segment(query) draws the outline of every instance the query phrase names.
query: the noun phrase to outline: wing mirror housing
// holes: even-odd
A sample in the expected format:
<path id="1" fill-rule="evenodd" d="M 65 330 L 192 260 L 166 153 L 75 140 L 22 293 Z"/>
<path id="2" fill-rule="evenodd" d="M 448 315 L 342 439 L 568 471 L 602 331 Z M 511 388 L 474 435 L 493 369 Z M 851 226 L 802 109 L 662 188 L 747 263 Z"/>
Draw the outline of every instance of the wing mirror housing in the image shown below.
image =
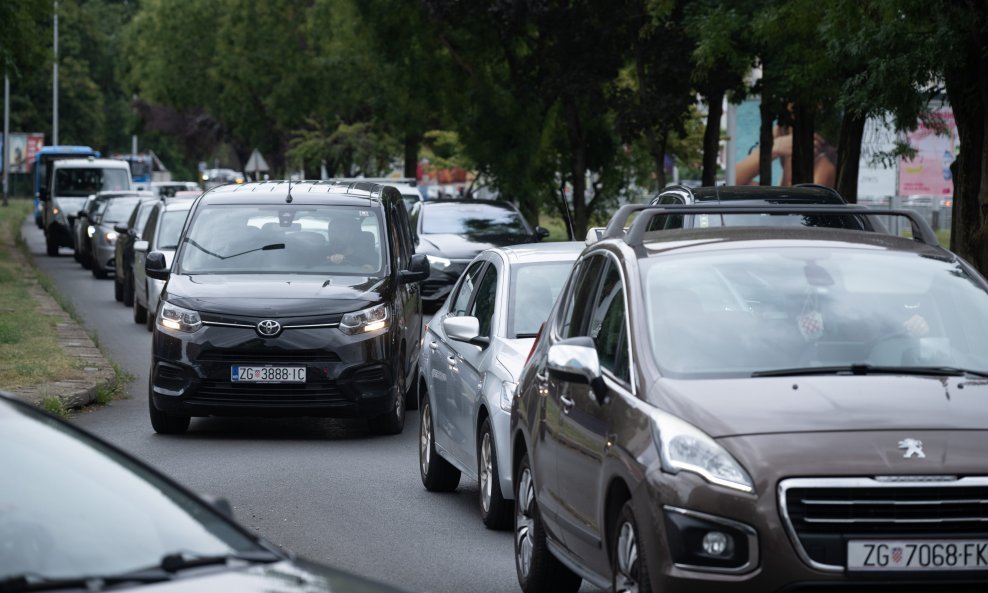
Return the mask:
<path id="1" fill-rule="evenodd" d="M 479 321 L 476 317 L 464 316 L 456 316 L 443 318 L 443 328 L 447 336 L 452 340 L 469 343 L 484 348 L 490 344 L 490 339 L 479 335 Z"/>
<path id="2" fill-rule="evenodd" d="M 117 233 L 121 235 L 129 233 L 129 227 L 125 224 L 118 223 L 114 225 L 114 229 Z"/>
<path id="3" fill-rule="evenodd" d="M 589 385 L 599 405 L 603 405 L 607 400 L 607 388 L 602 376 L 597 352 L 592 338 L 584 336 L 562 340 L 552 345 L 549 349 L 547 359 L 547 367 L 550 375 L 562 381 Z"/>
<path id="4" fill-rule="evenodd" d="M 169 267 L 166 261 L 165 254 L 159 251 L 153 251 L 147 254 L 145 261 L 145 272 L 148 277 L 159 280 L 167 280 L 170 273 Z"/>
<path id="5" fill-rule="evenodd" d="M 550 231 L 542 226 L 535 226 L 535 233 L 536 241 L 540 241 L 550 236 Z"/>
<path id="6" fill-rule="evenodd" d="M 76 213 L 76 217 L 79 218 L 88 218 L 88 214 L 85 210 L 81 210 Z"/>
<path id="7" fill-rule="evenodd" d="M 424 254 L 414 254 L 411 258 L 407 269 L 399 271 L 399 283 L 404 284 L 419 282 L 426 280 L 429 276 L 431 270 L 427 256 Z"/>

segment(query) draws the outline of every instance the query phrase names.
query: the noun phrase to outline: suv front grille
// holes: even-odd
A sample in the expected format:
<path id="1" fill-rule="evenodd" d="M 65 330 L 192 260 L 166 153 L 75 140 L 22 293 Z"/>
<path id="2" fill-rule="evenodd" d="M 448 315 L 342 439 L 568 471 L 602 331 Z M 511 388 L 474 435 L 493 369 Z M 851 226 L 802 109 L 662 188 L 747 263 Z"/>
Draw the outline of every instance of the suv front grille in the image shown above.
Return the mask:
<path id="1" fill-rule="evenodd" d="M 189 403 L 237 406 L 241 405 L 248 406 L 255 405 L 279 407 L 314 405 L 346 401 L 345 395 L 335 382 L 327 382 L 296 384 L 292 383 L 272 384 L 242 384 L 219 381 L 206 380 L 201 382 L 195 394 L 189 399 Z"/>
<path id="2" fill-rule="evenodd" d="M 848 539 L 889 538 L 924 538 L 977 536 L 984 537 L 988 532 L 988 478 L 936 479 L 920 481 L 883 481 L 867 478 L 784 479 L 779 488 L 781 509 L 790 535 L 796 539 L 801 552 L 811 561 L 835 569 L 842 569 L 846 562 L 846 543 Z"/>
<path id="3" fill-rule="evenodd" d="M 255 364 L 262 365 L 275 363 L 306 362 L 319 363 L 340 362 L 340 358 L 335 352 L 323 350 L 286 350 L 282 351 L 276 350 L 250 351 L 226 350 L 205 350 L 197 356 L 197 361 L 210 362 L 226 362 L 236 364 Z"/>

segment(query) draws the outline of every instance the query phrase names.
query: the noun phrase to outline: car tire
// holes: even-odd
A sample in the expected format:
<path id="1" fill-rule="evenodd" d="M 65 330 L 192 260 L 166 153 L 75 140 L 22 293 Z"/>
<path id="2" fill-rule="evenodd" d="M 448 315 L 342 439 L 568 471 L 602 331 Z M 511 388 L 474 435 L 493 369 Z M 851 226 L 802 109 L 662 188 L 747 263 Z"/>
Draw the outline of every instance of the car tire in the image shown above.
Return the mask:
<path id="1" fill-rule="evenodd" d="M 477 444 L 478 474 L 480 490 L 478 500 L 482 519 L 486 527 L 493 530 L 502 530 L 511 527 L 513 515 L 513 502 L 505 499 L 501 492 L 497 453 L 489 416 L 482 422 Z"/>
<path id="2" fill-rule="evenodd" d="M 416 380 L 419 376 L 418 369 L 417 367 L 411 376 L 416 378 L 414 390 L 413 388 L 407 391 L 405 400 L 406 410 L 418 410 L 419 406 L 419 396 L 421 388 L 420 381 Z"/>
<path id="3" fill-rule="evenodd" d="M 135 295 L 133 302 L 133 317 L 134 323 L 139 324 L 146 323 L 146 320 L 148 312 L 145 306 L 141 305 Z"/>
<path id="4" fill-rule="evenodd" d="M 583 580 L 559 561 L 548 549 L 546 534 L 535 497 L 535 491 L 529 459 L 527 452 L 521 459 L 514 484 L 515 489 L 514 540 L 516 574 L 523 593 L 577 593 Z"/>
<path id="5" fill-rule="evenodd" d="M 394 406 L 391 410 L 369 420 L 369 427 L 373 433 L 385 435 L 394 435 L 399 434 L 403 431 L 405 420 L 406 409 L 405 405 L 406 395 L 405 379 L 403 374 L 400 374 Z"/>
<path id="6" fill-rule="evenodd" d="M 435 447 L 435 443 L 430 401 L 425 393 L 421 393 L 420 406 L 421 415 L 419 442 L 419 463 L 421 479 L 425 488 L 432 492 L 450 492 L 456 489 L 460 480 L 461 472 L 438 454 Z"/>
<path id="7" fill-rule="evenodd" d="M 120 302 L 123 300 L 123 285 L 119 278 L 115 276 L 114 281 L 114 297 L 115 301 Z"/>
<path id="8" fill-rule="evenodd" d="M 149 391 L 149 398 L 148 402 L 150 419 L 152 427 L 156 433 L 173 435 L 186 433 L 191 420 L 190 416 L 180 416 L 170 415 L 162 411 L 157 409 Z"/>
<path id="9" fill-rule="evenodd" d="M 154 324 L 156 316 L 156 311 L 153 312 L 149 310 L 145 317 L 145 327 L 148 332 L 153 332 Z"/>
<path id="10" fill-rule="evenodd" d="M 73 250 L 73 259 L 78 263 L 82 264 L 82 259 L 79 250 Z"/>
<path id="11" fill-rule="evenodd" d="M 92 270 L 93 266 L 92 260 L 90 259 L 89 255 L 83 252 L 79 251 L 79 262 L 83 268 L 88 270 Z"/>
<path id="12" fill-rule="evenodd" d="M 108 278 L 108 272 L 102 269 L 94 263 L 92 263 L 92 259 L 90 258 L 91 265 L 91 269 L 93 277 L 97 279 L 104 279 Z"/>
<path id="13" fill-rule="evenodd" d="M 631 502 L 627 501 L 622 508 L 610 539 L 610 554 L 612 570 L 612 591 L 617 593 L 631 591 L 636 591 L 640 593 L 651 593 L 651 585 L 645 556 L 642 552 L 643 548 L 639 530 L 635 519 Z"/>
<path id="14" fill-rule="evenodd" d="M 134 303 L 134 294 L 135 290 L 133 285 L 133 281 L 132 277 L 128 275 L 124 280 L 123 297 L 123 304 L 128 307 L 132 307 Z"/>
<path id="15" fill-rule="evenodd" d="M 53 257 L 57 257 L 59 254 L 59 248 L 57 244 L 48 232 L 45 236 L 46 240 L 46 255 Z"/>

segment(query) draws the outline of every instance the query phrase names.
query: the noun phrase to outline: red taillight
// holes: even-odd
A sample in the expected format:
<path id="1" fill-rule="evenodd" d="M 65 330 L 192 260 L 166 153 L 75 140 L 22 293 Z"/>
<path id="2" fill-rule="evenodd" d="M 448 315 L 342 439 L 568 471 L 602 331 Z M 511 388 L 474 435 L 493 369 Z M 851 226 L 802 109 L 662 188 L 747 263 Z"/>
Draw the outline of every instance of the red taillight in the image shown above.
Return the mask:
<path id="1" fill-rule="evenodd" d="M 526 359 L 526 365 L 532 356 L 541 336 L 545 323 L 543 322 L 540 326 L 540 328 L 538 332 L 528 355 Z"/>

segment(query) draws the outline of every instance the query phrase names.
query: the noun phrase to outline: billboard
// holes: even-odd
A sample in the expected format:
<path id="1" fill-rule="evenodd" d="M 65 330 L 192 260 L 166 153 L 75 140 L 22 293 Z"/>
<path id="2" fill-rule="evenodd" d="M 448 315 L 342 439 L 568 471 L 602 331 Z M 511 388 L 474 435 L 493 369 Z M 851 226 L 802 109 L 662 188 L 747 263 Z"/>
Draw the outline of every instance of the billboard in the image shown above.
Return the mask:
<path id="1" fill-rule="evenodd" d="M 887 166 L 882 160 L 882 155 L 891 153 L 895 148 L 898 137 L 890 116 L 885 117 L 867 119 L 863 133 L 859 163 L 858 188 L 858 198 L 871 198 L 886 197 L 896 195 L 898 181 L 894 162 Z"/>
<path id="2" fill-rule="evenodd" d="M 31 134 L 19 133 L 11 133 L 9 138 L 8 155 L 7 163 L 3 164 L 8 172 L 14 174 L 22 174 L 30 172 L 34 162 L 35 156 L 44 144 L 44 134 L 36 133 Z M 8 140 L 4 138 L 4 142 L 0 142 L 0 148 Z"/>
<path id="3" fill-rule="evenodd" d="M 953 194 L 952 176 L 949 168 L 956 157 L 959 147 L 959 140 L 952 110 L 948 109 L 941 109 L 927 116 L 935 121 L 935 125 L 921 120 L 917 129 L 908 134 L 908 142 L 917 152 L 913 159 L 901 159 L 899 169 L 899 195 L 929 195 L 948 196 Z"/>

